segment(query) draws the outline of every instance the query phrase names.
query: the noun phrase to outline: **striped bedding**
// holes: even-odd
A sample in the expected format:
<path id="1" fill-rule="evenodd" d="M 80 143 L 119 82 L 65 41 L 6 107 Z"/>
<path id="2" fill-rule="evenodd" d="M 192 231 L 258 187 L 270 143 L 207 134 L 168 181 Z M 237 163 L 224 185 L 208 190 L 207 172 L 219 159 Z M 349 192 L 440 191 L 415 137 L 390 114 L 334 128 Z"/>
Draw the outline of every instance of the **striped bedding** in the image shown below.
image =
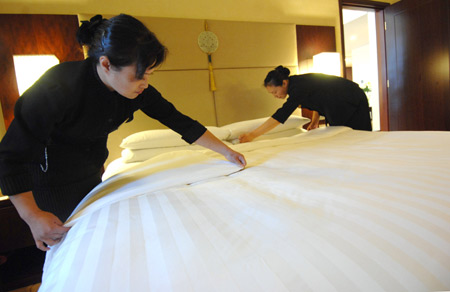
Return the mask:
<path id="1" fill-rule="evenodd" d="M 232 146 L 246 156 L 248 167 L 242 170 L 210 151 L 190 151 L 164 154 L 144 162 L 110 178 L 94 189 L 78 207 L 65 225 L 72 226 L 62 243 L 52 247 L 47 254 L 40 291 L 311 291 L 450 291 L 450 132 L 371 132 L 355 131 L 345 127 L 327 127 L 289 137 Z"/>

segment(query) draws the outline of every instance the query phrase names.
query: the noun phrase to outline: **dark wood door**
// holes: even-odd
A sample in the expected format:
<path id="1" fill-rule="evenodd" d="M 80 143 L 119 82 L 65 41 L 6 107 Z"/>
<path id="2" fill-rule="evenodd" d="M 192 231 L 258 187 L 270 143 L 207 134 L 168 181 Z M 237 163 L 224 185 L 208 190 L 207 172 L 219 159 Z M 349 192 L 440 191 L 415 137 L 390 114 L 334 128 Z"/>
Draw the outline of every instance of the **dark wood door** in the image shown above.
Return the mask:
<path id="1" fill-rule="evenodd" d="M 386 32 L 387 73 L 389 82 L 388 95 L 389 123 L 389 130 L 450 130 L 450 78 L 449 71 L 450 63 L 449 59 L 450 37 L 449 25 L 450 5 L 448 0 L 404 0 L 385 8 Z"/>

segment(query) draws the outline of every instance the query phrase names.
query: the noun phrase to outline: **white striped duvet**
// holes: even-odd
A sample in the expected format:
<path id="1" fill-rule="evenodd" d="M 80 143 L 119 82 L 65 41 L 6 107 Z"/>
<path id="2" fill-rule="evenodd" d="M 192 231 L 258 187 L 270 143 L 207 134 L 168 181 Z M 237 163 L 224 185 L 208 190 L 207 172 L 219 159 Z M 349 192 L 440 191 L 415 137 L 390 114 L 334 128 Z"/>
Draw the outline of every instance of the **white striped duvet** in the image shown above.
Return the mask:
<path id="1" fill-rule="evenodd" d="M 40 291 L 309 291 L 450 291 L 450 132 L 362 132 L 343 127 L 329 127 L 286 138 L 242 144 L 232 146 L 246 156 L 248 167 L 241 171 L 235 166 L 209 151 L 166 154 L 141 164 L 104 182 L 81 203 L 68 223 L 73 226 L 64 240 L 48 252 Z"/>

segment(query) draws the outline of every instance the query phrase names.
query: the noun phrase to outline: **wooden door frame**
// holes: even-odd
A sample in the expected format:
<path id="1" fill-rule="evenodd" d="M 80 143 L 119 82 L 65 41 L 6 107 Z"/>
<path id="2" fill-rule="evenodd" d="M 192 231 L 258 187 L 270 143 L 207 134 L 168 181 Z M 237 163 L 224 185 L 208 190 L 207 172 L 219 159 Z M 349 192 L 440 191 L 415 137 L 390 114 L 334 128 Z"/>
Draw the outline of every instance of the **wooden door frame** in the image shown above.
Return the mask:
<path id="1" fill-rule="evenodd" d="M 346 7 L 350 7 L 374 10 L 375 11 L 377 42 L 378 68 L 380 114 L 380 131 L 389 131 L 388 108 L 387 73 L 386 58 L 384 14 L 383 10 L 390 5 L 389 3 L 366 0 L 339 0 L 340 27 L 341 33 L 341 42 L 343 73 L 344 78 L 346 77 L 345 54 L 345 46 L 344 29 L 342 8 Z"/>

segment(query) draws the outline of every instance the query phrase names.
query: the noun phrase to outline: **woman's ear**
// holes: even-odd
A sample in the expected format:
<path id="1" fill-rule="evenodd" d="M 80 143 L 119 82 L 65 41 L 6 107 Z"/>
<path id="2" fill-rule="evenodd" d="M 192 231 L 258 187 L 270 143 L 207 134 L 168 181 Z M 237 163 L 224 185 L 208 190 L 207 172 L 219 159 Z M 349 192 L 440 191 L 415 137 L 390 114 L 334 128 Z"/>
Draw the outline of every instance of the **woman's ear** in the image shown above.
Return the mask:
<path id="1" fill-rule="evenodd" d="M 99 58 L 99 62 L 96 66 L 98 75 L 103 83 L 112 91 L 114 90 L 112 86 L 110 84 L 110 75 L 109 73 L 111 72 L 112 68 L 111 64 L 109 60 L 106 56 L 102 56 L 100 57 Z"/>
<path id="2" fill-rule="evenodd" d="M 111 69 L 111 64 L 107 56 L 100 56 L 99 59 L 99 64 L 101 68 L 105 73 L 110 71 Z"/>

